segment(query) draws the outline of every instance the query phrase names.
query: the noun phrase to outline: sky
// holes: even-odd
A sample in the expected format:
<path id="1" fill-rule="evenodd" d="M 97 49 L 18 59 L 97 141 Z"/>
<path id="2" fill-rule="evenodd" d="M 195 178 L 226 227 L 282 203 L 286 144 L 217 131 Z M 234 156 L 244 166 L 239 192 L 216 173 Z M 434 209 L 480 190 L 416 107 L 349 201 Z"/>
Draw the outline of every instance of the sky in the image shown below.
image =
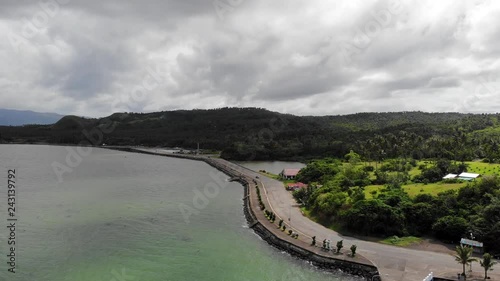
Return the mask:
<path id="1" fill-rule="evenodd" d="M 182 109 L 204 109 L 226 107 L 262 107 L 274 111 L 299 115 L 331 115 L 361 112 L 413 111 L 442 112 L 497 112 L 500 101 L 499 89 L 500 53 L 500 1 L 452 0 L 384 1 L 346 0 L 276 0 L 272 1 L 254 0 L 106 0 L 1 0 L 0 5 L 0 102 L 0 108 L 4 108 L 96 117 L 107 116 L 115 112 L 148 112 Z"/>

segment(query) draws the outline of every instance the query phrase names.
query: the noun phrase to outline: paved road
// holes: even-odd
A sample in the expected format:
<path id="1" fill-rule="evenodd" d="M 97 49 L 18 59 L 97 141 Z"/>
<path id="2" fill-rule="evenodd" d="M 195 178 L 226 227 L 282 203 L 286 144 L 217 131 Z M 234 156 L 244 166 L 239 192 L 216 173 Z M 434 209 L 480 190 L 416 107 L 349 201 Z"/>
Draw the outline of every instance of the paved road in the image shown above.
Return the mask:
<path id="1" fill-rule="evenodd" d="M 378 267 L 384 281 L 403 280 L 423 280 L 430 272 L 434 272 L 438 276 L 444 273 L 452 273 L 461 271 L 461 266 L 455 262 L 453 257 L 448 254 L 408 249 L 360 240 L 352 237 L 343 236 L 336 232 L 310 220 L 301 213 L 299 207 L 290 207 L 297 204 L 289 192 L 285 190 L 282 182 L 272 179 L 228 161 L 220 160 L 230 167 L 255 178 L 257 175 L 264 186 L 271 206 L 276 214 L 288 222 L 288 218 L 291 218 L 290 223 L 295 230 L 310 237 L 317 236 L 317 241 L 321 241 L 324 239 L 329 239 L 333 241 L 344 240 L 344 247 L 350 247 L 351 243 L 358 245 L 358 252 L 370 260 Z M 482 272 L 480 266 L 475 263 L 476 271 Z"/>
<path id="2" fill-rule="evenodd" d="M 275 214 L 281 218 L 294 229 L 301 234 L 309 237 L 316 236 L 318 241 L 325 239 L 329 239 L 334 242 L 343 239 L 346 248 L 355 243 L 358 247 L 358 252 L 374 263 L 378 268 L 383 281 L 399 281 L 405 280 L 414 281 L 423 280 L 429 273 L 433 272 L 437 276 L 456 277 L 456 273 L 461 272 L 461 265 L 458 264 L 451 255 L 447 254 L 403 248 L 371 242 L 360 240 L 356 238 L 344 236 L 336 232 L 310 220 L 302 214 L 291 194 L 284 188 L 282 182 L 266 177 L 256 172 L 236 164 L 218 158 L 217 161 L 253 178 L 259 177 L 265 189 L 269 204 L 273 208 Z M 476 273 L 483 272 L 478 263 L 473 264 Z M 490 274 L 493 280 L 500 280 L 500 275 L 496 273 Z M 143 150 L 153 151 L 148 149 Z"/>

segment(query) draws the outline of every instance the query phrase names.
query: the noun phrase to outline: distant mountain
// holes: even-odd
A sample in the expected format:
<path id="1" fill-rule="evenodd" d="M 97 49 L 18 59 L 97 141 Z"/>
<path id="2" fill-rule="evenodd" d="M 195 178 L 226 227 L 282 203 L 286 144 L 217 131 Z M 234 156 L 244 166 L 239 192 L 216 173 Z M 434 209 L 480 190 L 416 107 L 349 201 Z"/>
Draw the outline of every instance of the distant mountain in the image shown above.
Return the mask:
<path id="1" fill-rule="evenodd" d="M 5 109 L 0 109 L 0 126 L 16 126 L 37 124 L 38 125 L 44 125 L 53 124 L 60 120 L 64 116 L 59 114 L 51 113 L 42 113 L 30 111 L 25 111 Z"/>

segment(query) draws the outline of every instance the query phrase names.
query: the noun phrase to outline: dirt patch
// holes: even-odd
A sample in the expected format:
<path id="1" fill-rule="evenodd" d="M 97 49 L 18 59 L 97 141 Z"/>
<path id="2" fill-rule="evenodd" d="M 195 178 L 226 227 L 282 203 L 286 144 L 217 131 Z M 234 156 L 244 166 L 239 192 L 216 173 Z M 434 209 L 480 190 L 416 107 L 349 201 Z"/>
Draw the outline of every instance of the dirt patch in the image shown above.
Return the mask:
<path id="1" fill-rule="evenodd" d="M 444 253 L 450 254 L 454 254 L 455 252 L 455 245 L 446 244 L 429 238 L 424 238 L 420 243 L 414 244 L 407 247 L 406 248 L 419 250 Z"/>

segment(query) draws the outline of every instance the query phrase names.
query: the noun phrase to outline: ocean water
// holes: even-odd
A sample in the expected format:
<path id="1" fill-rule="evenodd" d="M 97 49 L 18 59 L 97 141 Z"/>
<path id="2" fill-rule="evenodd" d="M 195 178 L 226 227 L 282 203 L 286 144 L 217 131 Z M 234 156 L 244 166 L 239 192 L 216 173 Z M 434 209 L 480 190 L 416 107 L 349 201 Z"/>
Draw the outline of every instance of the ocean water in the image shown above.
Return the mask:
<path id="1" fill-rule="evenodd" d="M 202 162 L 129 153 L 93 148 L 88 156 L 75 156 L 75 147 L 12 145 L 0 145 L 0 225 L 5 227 L 0 228 L 0 281 L 139 281 L 226 280 L 243 281 L 310 280 L 362 280 L 339 273 L 326 273 L 271 247 L 257 236 L 247 227 L 242 208 L 243 186 L 227 182 L 227 177 Z M 12 232 L 8 229 L 8 169 L 16 170 L 15 235 L 15 273 L 9 272 L 10 246 L 7 241 Z M 59 171 L 59 178 L 53 167 Z"/>

